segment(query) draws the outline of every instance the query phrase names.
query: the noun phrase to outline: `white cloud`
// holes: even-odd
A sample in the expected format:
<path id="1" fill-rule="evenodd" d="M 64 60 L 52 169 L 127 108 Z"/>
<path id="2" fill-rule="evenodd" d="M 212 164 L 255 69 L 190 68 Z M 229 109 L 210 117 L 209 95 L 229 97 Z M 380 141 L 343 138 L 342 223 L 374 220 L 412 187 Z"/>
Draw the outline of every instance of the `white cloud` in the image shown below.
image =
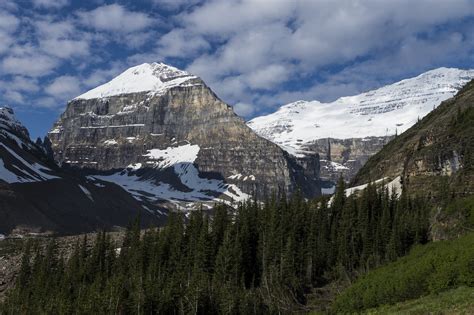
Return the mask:
<path id="1" fill-rule="evenodd" d="M 149 27 L 156 22 L 155 20 L 145 13 L 130 11 L 124 7 L 118 4 L 111 4 L 102 6 L 90 11 L 79 12 L 78 15 L 81 21 L 84 26 L 93 28 L 100 31 L 107 31 L 125 33 L 130 33 L 142 30 Z"/>
<path id="2" fill-rule="evenodd" d="M 248 117 L 253 114 L 255 110 L 254 106 L 251 105 L 246 103 L 239 102 L 234 105 L 233 108 L 236 114 L 243 117 Z"/>
<path id="3" fill-rule="evenodd" d="M 14 76 L 13 79 L 8 82 L 8 88 L 10 89 L 14 89 L 19 91 L 32 92 L 37 92 L 39 89 L 38 79 L 30 78 L 19 76 Z"/>
<path id="4" fill-rule="evenodd" d="M 56 21 L 49 17 L 47 17 L 34 22 L 34 27 L 36 32 L 37 40 L 39 44 L 39 48 L 47 54 L 53 56 L 65 59 L 73 57 L 88 56 L 90 53 L 90 48 L 91 36 L 83 31 L 81 31 L 71 20 Z"/>
<path id="5" fill-rule="evenodd" d="M 190 13 L 182 16 L 183 23 L 187 29 L 192 30 L 197 33 L 222 37 L 226 37 L 251 30 L 256 30 L 256 26 L 268 25 L 276 21 L 280 21 L 285 23 L 291 19 L 298 0 L 273 0 L 270 5 L 267 0 L 231 0 L 227 1 L 208 1 L 203 5 L 198 7 Z"/>
<path id="6" fill-rule="evenodd" d="M 58 102 L 58 100 L 52 97 L 41 97 L 36 99 L 35 98 L 33 105 L 37 107 L 46 108 L 52 108 L 64 105 L 62 102 Z"/>
<path id="7" fill-rule="evenodd" d="M 13 15 L 5 11 L 0 11 L 0 54 L 7 52 L 12 44 L 16 41 L 13 34 L 17 29 L 20 23 L 19 19 Z"/>
<path id="8" fill-rule="evenodd" d="M 13 0 L 3 0 L 1 1 L 0 2 L 0 8 L 2 8 L 8 10 L 14 11 L 18 9 L 18 4 Z"/>
<path id="9" fill-rule="evenodd" d="M 36 77 L 43 76 L 50 73 L 58 64 L 57 60 L 47 56 L 41 55 L 29 54 L 24 55 L 20 55 L 18 56 L 14 55 L 6 57 L 1 61 L 0 68 L 4 73 L 9 74 L 16 74 L 25 76 L 30 77 Z"/>
<path id="10" fill-rule="evenodd" d="M 59 21 L 55 21 L 50 17 L 44 17 L 39 20 L 36 20 L 34 23 L 35 30 L 38 36 L 42 38 L 52 38 L 56 39 L 67 38 L 71 37 L 79 32 L 79 31 L 72 21 L 66 20 Z"/>
<path id="11" fill-rule="evenodd" d="M 288 80 L 291 68 L 285 65 L 276 64 L 272 64 L 267 66 L 263 68 L 259 68 L 254 71 L 250 72 L 247 80 L 250 88 L 255 89 L 265 89 L 269 90 L 273 88 L 277 85 Z"/>
<path id="12" fill-rule="evenodd" d="M 8 51 L 10 47 L 14 42 L 14 37 L 10 34 L 7 33 L 0 30 L 0 54 L 2 54 Z"/>
<path id="13" fill-rule="evenodd" d="M 57 99 L 68 99 L 78 95 L 81 90 L 80 87 L 80 83 L 78 79 L 74 77 L 65 75 L 66 76 L 61 76 L 54 79 L 54 81 L 45 88 L 45 92 L 50 95 Z"/>
<path id="14" fill-rule="evenodd" d="M 23 95 L 20 92 L 8 90 L 4 92 L 4 97 L 11 102 L 18 103 L 23 103 L 24 101 Z"/>
<path id="15" fill-rule="evenodd" d="M 0 11 L 0 29 L 9 33 L 11 33 L 15 31 L 19 25 L 20 21 L 17 17 L 5 11 Z"/>
<path id="16" fill-rule="evenodd" d="M 179 8 L 181 9 L 191 7 L 204 1 L 202 0 L 152 0 L 152 2 L 161 8 L 166 8 L 175 10 Z"/>
<path id="17" fill-rule="evenodd" d="M 85 56 L 89 54 L 89 45 L 88 41 L 82 40 L 56 39 L 49 39 L 40 41 L 40 48 L 45 52 L 50 55 L 55 56 L 61 58 L 68 58 L 76 56 Z"/>
<path id="18" fill-rule="evenodd" d="M 406 0 L 388 1 L 368 0 L 356 1 L 346 0 L 336 1 L 274 0 L 270 6 L 267 0 L 231 0 L 227 1 L 211 0 L 177 16 L 181 28 L 172 30 L 168 35 L 178 40 L 167 46 L 179 43 L 186 47 L 186 41 L 172 34 L 186 34 L 187 38 L 204 38 L 215 50 L 205 49 L 196 59 L 187 49 L 174 49 L 176 55 L 194 58 L 187 69 L 204 78 L 227 102 L 241 102 L 258 106 L 276 106 L 279 99 L 293 101 L 290 97 L 309 97 L 334 98 L 349 93 L 354 93 L 380 83 L 380 78 L 390 80 L 417 70 L 424 70 L 450 60 L 445 56 L 453 56 L 451 60 L 458 60 L 474 48 L 474 43 L 465 38 L 470 36 L 469 26 L 456 30 L 465 18 L 474 16 L 474 4 L 468 0 L 455 0 L 447 2 L 427 0 L 414 1 Z M 342 79 L 345 68 L 349 69 L 365 63 L 365 78 L 360 77 L 355 83 Z M 283 84 L 289 82 L 296 83 L 297 90 L 287 91 Z M 340 75 L 325 72 L 338 68 L 342 69 Z M 439 34 L 444 28 L 454 30 L 448 35 Z M 451 52 L 458 49 L 458 58 Z M 318 76 L 318 83 L 310 82 Z M 374 68 L 369 71 L 370 63 Z"/>
<path id="19" fill-rule="evenodd" d="M 161 55 L 167 57 L 181 57 L 179 58 L 194 56 L 196 53 L 208 50 L 210 47 L 210 45 L 202 36 L 194 35 L 182 29 L 175 29 L 166 34 L 159 39 L 158 43 L 157 52 Z"/>
<path id="20" fill-rule="evenodd" d="M 32 1 L 34 5 L 34 6 L 39 7 L 47 8 L 49 9 L 53 8 L 57 9 L 69 5 L 69 0 L 34 0 Z"/>

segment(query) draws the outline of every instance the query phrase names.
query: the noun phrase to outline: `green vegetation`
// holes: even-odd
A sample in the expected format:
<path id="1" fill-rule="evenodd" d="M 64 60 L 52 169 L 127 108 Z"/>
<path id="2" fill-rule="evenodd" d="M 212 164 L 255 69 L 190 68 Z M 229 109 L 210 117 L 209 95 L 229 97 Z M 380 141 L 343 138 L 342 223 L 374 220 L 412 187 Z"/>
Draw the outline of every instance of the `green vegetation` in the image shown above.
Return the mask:
<path id="1" fill-rule="evenodd" d="M 23 244 L 24 243 L 22 239 L 5 239 L 0 241 L 0 256 L 13 255 L 21 251 Z"/>
<path id="2" fill-rule="evenodd" d="M 262 204 L 246 203 L 234 212 L 223 206 L 217 206 L 212 218 L 200 211 L 192 212 L 188 220 L 180 214 L 171 214 L 166 227 L 141 233 L 137 222 L 129 229 L 122 244 L 114 244 L 108 234 L 99 233 L 91 249 L 85 240 L 77 243 L 70 257 L 60 257 L 54 241 L 44 250 L 32 243 L 25 249 L 20 273 L 16 285 L 0 308 L 4 314 L 33 313 L 62 314 L 119 313 L 129 314 L 172 313 L 240 313 L 244 314 L 306 311 L 306 294 L 314 287 L 319 287 L 334 279 L 352 279 L 357 276 L 407 253 L 413 245 L 427 242 L 428 218 L 427 204 L 422 198 L 395 197 L 385 189 L 377 190 L 373 184 L 358 196 L 346 197 L 342 181 L 330 207 L 325 199 L 308 202 L 296 194 L 288 200 L 285 196 Z"/>
<path id="3" fill-rule="evenodd" d="M 450 290 L 437 294 L 433 294 L 414 300 L 407 301 L 388 306 L 388 305 L 366 311 L 367 314 L 376 315 L 406 314 L 410 315 L 439 314 L 443 314 L 447 315 L 452 314 L 464 314 L 466 315 L 474 313 L 474 287 L 460 287 L 455 289 Z"/>
<path id="4" fill-rule="evenodd" d="M 462 223 L 464 223 L 464 229 L 474 231 L 474 195 L 465 198 L 461 198 L 453 200 L 446 205 L 445 210 L 445 214 L 450 216 L 459 214 L 462 218 Z"/>
<path id="5" fill-rule="evenodd" d="M 335 300 L 334 310 L 338 312 L 356 312 L 386 304 L 392 304 L 411 299 L 415 299 L 426 295 L 440 293 L 446 290 L 463 286 L 474 287 L 474 232 L 461 238 L 450 241 L 443 241 L 432 243 L 422 246 L 417 246 L 406 256 L 392 263 L 373 271 L 362 277 Z"/>

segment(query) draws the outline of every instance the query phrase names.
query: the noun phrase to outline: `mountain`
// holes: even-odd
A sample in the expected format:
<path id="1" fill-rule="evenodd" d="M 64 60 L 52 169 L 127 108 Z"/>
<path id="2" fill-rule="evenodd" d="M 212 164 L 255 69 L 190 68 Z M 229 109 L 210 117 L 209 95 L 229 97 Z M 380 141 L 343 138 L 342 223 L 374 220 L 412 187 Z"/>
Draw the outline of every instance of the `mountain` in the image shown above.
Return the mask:
<path id="1" fill-rule="evenodd" d="M 12 109 L 7 107 L 0 107 L 0 234 L 21 233 L 50 233 L 69 234 L 113 228 L 115 226 L 125 226 L 141 212 L 144 224 L 159 224 L 160 220 L 143 209 L 141 205 L 128 193 L 119 186 L 111 183 L 100 183 L 93 182 L 84 177 L 77 176 L 60 169 L 48 156 L 45 148 L 30 141 L 28 131 L 15 117 Z"/>
<path id="2" fill-rule="evenodd" d="M 321 177 L 335 183 L 341 172 L 347 181 L 351 180 L 368 158 L 380 150 L 394 135 L 402 133 L 435 108 L 443 101 L 451 97 L 474 77 L 474 70 L 464 70 L 449 68 L 439 68 L 405 80 L 371 91 L 357 95 L 340 98 L 330 103 L 300 101 L 283 106 L 274 113 L 252 119 L 248 124 L 258 134 L 279 145 L 292 155 L 301 157 L 313 152 L 321 154 Z"/>
<path id="3" fill-rule="evenodd" d="M 273 193 L 291 193 L 301 186 L 307 197 L 320 195 L 319 180 L 319 156 L 314 155 L 298 160 L 292 157 L 278 146 L 258 136 L 233 112 L 232 107 L 221 101 L 201 79 L 189 73 L 162 63 L 147 63 L 130 68 L 110 81 L 69 101 L 65 111 L 49 133 L 55 160 L 61 165 L 80 170 L 92 179 L 117 183 L 134 195 L 136 199 L 144 202 L 182 209 L 195 208 L 199 202 L 209 206 L 216 202 L 231 203 L 244 200 L 252 196 L 260 198 Z"/>

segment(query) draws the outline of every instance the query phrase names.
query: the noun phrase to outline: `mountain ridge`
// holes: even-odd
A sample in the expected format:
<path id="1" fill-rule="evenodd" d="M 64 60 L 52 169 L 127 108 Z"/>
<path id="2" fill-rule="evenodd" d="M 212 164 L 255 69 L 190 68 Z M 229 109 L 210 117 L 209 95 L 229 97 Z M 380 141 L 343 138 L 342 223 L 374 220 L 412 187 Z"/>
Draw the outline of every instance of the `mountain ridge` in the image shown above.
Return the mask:
<path id="1" fill-rule="evenodd" d="M 255 118 L 247 123 L 252 128 L 260 135 L 274 142 L 294 156 L 303 156 L 317 152 L 321 157 L 321 175 L 329 192 L 342 174 L 348 183 L 370 157 L 376 153 L 397 134 L 402 133 L 434 109 L 443 101 L 453 96 L 465 84 L 474 77 L 474 70 L 465 70 L 453 68 L 438 68 L 404 80 L 370 91 L 358 95 L 343 97 L 329 103 L 299 101 L 285 105 L 272 114 Z"/>
<path id="2" fill-rule="evenodd" d="M 404 131 L 423 117 L 442 101 L 451 97 L 466 83 L 474 77 L 474 70 L 466 70 L 442 67 L 421 74 L 415 77 L 406 79 L 372 90 L 357 95 L 341 97 L 332 102 L 326 103 L 315 101 L 298 101 L 281 106 L 276 112 L 249 120 L 248 125 L 262 136 L 280 145 L 294 155 L 305 154 L 298 152 L 299 147 L 303 147 L 305 143 L 318 139 L 327 138 L 346 139 L 355 138 L 355 134 L 359 138 L 374 136 L 391 136 Z M 391 122 L 389 127 L 375 125 L 373 115 L 390 113 L 392 121 L 386 120 L 379 123 Z M 408 120 L 403 118 L 396 122 L 393 117 L 393 113 L 407 108 L 409 111 L 402 112 L 403 116 L 409 116 Z M 342 120 L 337 127 L 343 126 L 346 128 L 335 128 L 328 125 L 339 119 Z M 363 122 L 352 122 L 353 117 L 362 119 L 365 115 L 370 118 Z M 346 115 L 329 121 L 323 121 L 335 115 Z M 307 125 L 296 126 L 296 122 L 303 123 Z M 411 110 L 415 105 L 419 110 L 415 111 Z M 349 123 L 355 124 L 357 128 L 353 128 Z M 282 125 L 277 123 L 281 117 Z M 414 94 L 406 95 L 408 91 Z M 273 127 L 277 131 L 270 131 Z M 284 122 L 289 122 L 285 127 Z"/>
<path id="3" fill-rule="evenodd" d="M 159 217 L 151 214 L 127 192 L 114 183 L 100 183 L 94 182 L 79 174 L 73 173 L 58 167 L 48 155 L 47 149 L 39 144 L 33 143 L 29 138 L 27 130 L 15 117 L 12 108 L 0 107 L 0 233 L 5 235 L 12 234 L 26 234 L 30 233 L 41 234 L 70 234 L 95 231 L 102 229 L 111 229 L 117 226 L 124 227 L 140 213 L 144 224 L 157 224 L 163 221 Z"/>

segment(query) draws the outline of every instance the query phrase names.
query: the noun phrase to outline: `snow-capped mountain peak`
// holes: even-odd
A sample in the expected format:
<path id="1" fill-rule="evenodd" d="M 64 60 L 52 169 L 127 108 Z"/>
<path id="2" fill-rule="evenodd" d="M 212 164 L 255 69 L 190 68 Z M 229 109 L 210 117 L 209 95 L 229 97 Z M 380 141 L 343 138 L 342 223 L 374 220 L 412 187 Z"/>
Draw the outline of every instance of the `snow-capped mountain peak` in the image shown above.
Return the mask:
<path id="1" fill-rule="evenodd" d="M 353 96 L 342 97 L 330 103 L 324 103 L 317 101 L 300 101 L 285 105 L 272 114 L 255 118 L 247 123 L 259 135 L 278 144 L 283 148 L 294 155 L 299 156 L 304 155 L 304 147 L 318 139 L 328 138 L 343 139 L 388 136 L 405 131 L 437 106 L 443 101 L 455 95 L 461 87 L 474 78 L 474 70 L 464 70 L 452 68 L 438 68 L 422 74 L 416 77 L 403 80 L 377 89 Z"/>
<path id="2" fill-rule="evenodd" d="M 124 94 L 143 92 L 149 92 L 155 94 L 160 94 L 173 87 L 186 84 L 192 79 L 196 79 L 197 77 L 187 72 L 163 63 L 158 63 L 145 63 L 129 68 L 119 75 L 110 81 L 91 90 L 75 98 L 76 99 L 90 99 L 108 97 Z"/>

